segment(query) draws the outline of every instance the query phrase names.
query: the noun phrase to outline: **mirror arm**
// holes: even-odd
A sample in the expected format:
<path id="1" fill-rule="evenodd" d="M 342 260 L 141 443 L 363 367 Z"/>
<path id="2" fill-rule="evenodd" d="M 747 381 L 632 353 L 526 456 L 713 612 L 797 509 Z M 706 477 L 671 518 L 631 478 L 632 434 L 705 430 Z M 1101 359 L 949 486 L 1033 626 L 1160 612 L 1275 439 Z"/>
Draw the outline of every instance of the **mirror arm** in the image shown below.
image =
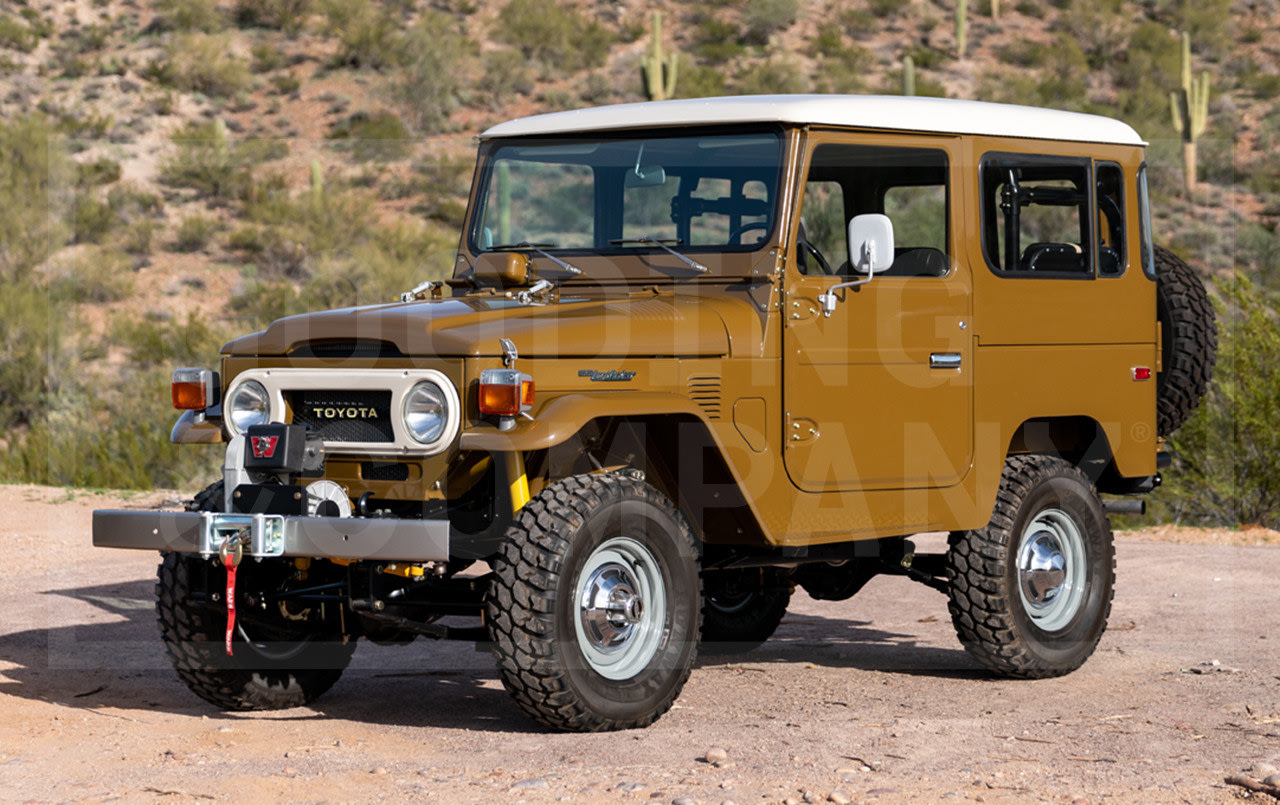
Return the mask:
<path id="1" fill-rule="evenodd" d="M 870 282 L 874 274 L 869 272 L 867 276 L 834 285 L 824 293 L 818 296 L 818 300 L 821 305 L 824 318 L 829 318 L 834 311 L 838 302 L 843 300 L 843 296 L 837 296 L 837 291 L 859 286 Z"/>

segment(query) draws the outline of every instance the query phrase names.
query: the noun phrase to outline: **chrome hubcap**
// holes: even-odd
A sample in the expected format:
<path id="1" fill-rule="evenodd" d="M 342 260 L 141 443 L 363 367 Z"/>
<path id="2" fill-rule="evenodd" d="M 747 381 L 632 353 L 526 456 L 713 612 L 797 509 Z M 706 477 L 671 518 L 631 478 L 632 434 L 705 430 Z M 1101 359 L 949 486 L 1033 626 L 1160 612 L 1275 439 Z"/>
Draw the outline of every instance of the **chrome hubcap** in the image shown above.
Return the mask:
<path id="1" fill-rule="evenodd" d="M 658 562 L 644 545 L 627 537 L 617 537 L 604 542 L 588 558 L 580 575 L 576 590 L 577 617 L 574 622 L 578 644 L 588 665 L 603 676 L 613 680 L 629 679 L 647 667 L 660 646 L 667 609 L 666 593 Z"/>
<path id="2" fill-rule="evenodd" d="M 1051 632 L 1065 628 L 1074 618 L 1084 601 L 1086 592 L 1087 554 L 1081 530 L 1072 517 L 1059 509 L 1048 509 L 1039 513 L 1025 528 L 1020 539 L 1017 560 L 1019 592 L 1025 612 L 1039 628 Z"/>

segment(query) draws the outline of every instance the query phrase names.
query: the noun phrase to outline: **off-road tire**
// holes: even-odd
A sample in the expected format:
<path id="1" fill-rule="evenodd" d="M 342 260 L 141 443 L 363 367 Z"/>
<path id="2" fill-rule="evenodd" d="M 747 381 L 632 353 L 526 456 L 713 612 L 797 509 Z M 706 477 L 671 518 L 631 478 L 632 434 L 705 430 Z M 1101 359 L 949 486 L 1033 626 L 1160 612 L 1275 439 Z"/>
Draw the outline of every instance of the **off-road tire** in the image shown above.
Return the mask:
<path id="1" fill-rule="evenodd" d="M 1058 458 L 1041 455 L 1012 456 L 1007 460 L 990 524 L 980 530 L 952 533 L 948 555 L 949 609 L 958 637 L 968 653 L 983 666 L 1005 677 L 1044 678 L 1063 675 L 1077 669 L 1093 653 L 1107 625 L 1114 585 L 1114 553 L 1111 530 L 1095 488 L 1078 468 Z M 1043 545 L 1043 534 L 1063 545 L 1065 579 L 1056 596 L 1045 602 L 1026 598 L 1019 563 L 1028 542 Z"/>
<path id="2" fill-rule="evenodd" d="M 717 590 L 714 582 L 704 582 L 705 590 L 701 646 L 704 654 L 724 654 L 748 651 L 764 643 L 774 634 L 786 613 L 793 590 L 785 575 L 767 567 L 762 571 L 745 571 L 759 574 L 759 589 L 723 594 Z"/>
<path id="3" fill-rule="evenodd" d="M 319 635 L 299 632 L 290 643 L 264 646 L 264 650 L 288 656 L 283 658 L 265 655 L 239 634 L 233 646 L 234 656 L 225 655 L 226 614 L 215 607 L 195 605 L 194 594 L 205 592 L 205 578 L 214 592 L 225 588 L 226 572 L 220 565 L 190 554 L 172 553 L 165 555 L 159 565 L 156 589 L 158 619 L 165 650 L 180 678 L 199 697 L 221 708 L 240 711 L 285 709 L 307 704 L 329 690 L 339 680 L 355 649 L 355 642 L 335 633 Z M 188 508 L 195 511 L 221 510 L 223 485 L 220 481 L 200 493 Z M 269 570 L 269 563 L 241 563 L 241 578 L 251 584 L 256 574 Z"/>
<path id="4" fill-rule="evenodd" d="M 1155 246 L 1154 257 L 1157 280 L 1157 315 L 1162 331 L 1162 369 L 1157 378 L 1157 431 L 1160 436 L 1168 436 L 1178 429 L 1191 415 L 1208 389 L 1217 355 L 1217 332 L 1213 307 L 1203 284 L 1192 268 L 1166 248 Z"/>
<path id="5" fill-rule="evenodd" d="M 536 721 L 559 730 L 584 732 L 637 728 L 651 724 L 669 709 L 687 680 L 696 655 L 701 617 L 701 586 L 698 549 L 687 521 L 665 496 L 644 482 L 619 474 L 588 474 L 569 477 L 547 487 L 522 508 L 498 556 L 491 563 L 495 574 L 486 597 L 487 624 L 503 683 L 520 707 Z M 620 653 L 617 667 L 601 666 L 603 654 L 586 634 L 587 608 L 580 603 L 600 572 L 633 571 L 639 588 L 648 589 L 643 604 L 643 626 L 613 650 Z M 644 556 L 644 564 L 606 561 L 615 545 L 622 556 Z"/>

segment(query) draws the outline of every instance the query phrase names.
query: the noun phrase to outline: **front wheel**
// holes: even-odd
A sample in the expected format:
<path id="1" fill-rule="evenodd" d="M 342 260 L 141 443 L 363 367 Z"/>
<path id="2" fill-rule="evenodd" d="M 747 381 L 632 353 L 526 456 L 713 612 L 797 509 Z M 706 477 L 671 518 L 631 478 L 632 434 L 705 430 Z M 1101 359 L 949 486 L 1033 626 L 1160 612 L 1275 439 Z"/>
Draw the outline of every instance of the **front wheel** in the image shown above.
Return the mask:
<path id="1" fill-rule="evenodd" d="M 1006 463 L 991 522 L 981 530 L 952 533 L 948 555 L 949 607 L 955 629 L 966 651 L 983 666 L 1007 677 L 1042 678 L 1066 674 L 1078 668 L 1091 655 L 1105 630 L 1114 586 L 1114 554 L 1110 526 L 1095 488 L 1078 468 L 1060 459 L 1044 455 L 1011 456 Z"/>
<path id="2" fill-rule="evenodd" d="M 561 730 L 594 731 L 648 726 L 669 709 L 686 681 L 695 657 L 700 624 L 701 587 L 697 549 L 686 519 L 653 487 L 622 475 L 577 475 L 549 486 L 522 509 L 493 565 L 494 577 L 486 601 L 488 627 L 504 684 L 522 709 L 540 723 Z"/>

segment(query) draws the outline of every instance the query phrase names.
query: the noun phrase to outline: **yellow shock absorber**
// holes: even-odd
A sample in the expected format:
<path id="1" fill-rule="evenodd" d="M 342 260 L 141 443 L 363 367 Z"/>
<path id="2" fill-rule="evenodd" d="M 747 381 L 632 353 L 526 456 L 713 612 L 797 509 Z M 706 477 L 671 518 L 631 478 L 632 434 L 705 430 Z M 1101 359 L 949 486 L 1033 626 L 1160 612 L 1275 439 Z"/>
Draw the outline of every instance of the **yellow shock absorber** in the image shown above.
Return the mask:
<path id="1" fill-rule="evenodd" d="M 504 453 L 506 476 L 510 484 L 509 488 L 512 505 L 513 514 L 518 513 L 530 500 L 529 486 L 522 454 L 515 451 Z"/>

